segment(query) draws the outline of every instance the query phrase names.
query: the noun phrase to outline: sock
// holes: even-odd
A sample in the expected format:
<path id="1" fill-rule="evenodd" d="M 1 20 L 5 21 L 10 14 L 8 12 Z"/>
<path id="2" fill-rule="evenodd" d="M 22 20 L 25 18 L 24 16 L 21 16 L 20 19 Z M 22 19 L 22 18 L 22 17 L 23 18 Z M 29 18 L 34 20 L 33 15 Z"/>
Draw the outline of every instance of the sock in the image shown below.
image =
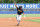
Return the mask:
<path id="1" fill-rule="evenodd" d="M 20 20 L 18 20 L 18 25 L 20 22 Z"/>

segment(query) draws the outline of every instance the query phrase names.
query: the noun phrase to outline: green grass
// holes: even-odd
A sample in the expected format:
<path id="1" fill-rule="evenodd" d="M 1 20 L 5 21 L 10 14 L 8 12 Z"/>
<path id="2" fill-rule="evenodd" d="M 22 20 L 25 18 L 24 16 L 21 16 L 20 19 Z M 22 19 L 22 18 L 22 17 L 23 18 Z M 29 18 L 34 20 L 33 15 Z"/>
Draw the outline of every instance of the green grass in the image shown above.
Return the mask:
<path id="1" fill-rule="evenodd" d="M 0 17 L 16 17 L 18 15 L 16 14 L 0 14 Z M 40 17 L 40 14 L 25 14 L 25 17 Z M 23 18 L 23 13 L 22 16 Z"/>
<path id="2" fill-rule="evenodd" d="M 18 15 L 16 14 L 0 14 L 0 17 L 16 17 Z M 25 14 L 25 17 L 40 17 L 40 14 Z M 40 23 L 40 19 L 36 19 L 34 20 L 23 20 L 25 21 L 29 21 L 36 22 Z M 23 18 L 23 13 L 22 16 Z"/>
<path id="3" fill-rule="evenodd" d="M 25 20 L 23 21 L 28 21 L 40 23 L 40 19 L 36 19 L 32 20 Z"/>

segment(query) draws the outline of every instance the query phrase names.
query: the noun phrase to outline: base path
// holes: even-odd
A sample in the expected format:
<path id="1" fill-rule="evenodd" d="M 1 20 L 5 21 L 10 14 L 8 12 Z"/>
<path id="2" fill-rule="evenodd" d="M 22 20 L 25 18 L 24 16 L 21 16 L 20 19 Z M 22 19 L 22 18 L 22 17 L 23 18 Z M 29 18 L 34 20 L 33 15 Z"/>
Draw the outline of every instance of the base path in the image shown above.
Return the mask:
<path id="1" fill-rule="evenodd" d="M 35 19 L 40 19 L 40 17 L 26 17 L 24 18 L 22 17 L 21 21 L 19 26 L 17 26 L 17 21 L 15 17 L 6 17 L 8 18 L 4 17 L 6 18 L 0 18 L 0 27 L 40 27 L 40 23 L 33 22 L 27 21 L 22 21 L 24 20 Z"/>

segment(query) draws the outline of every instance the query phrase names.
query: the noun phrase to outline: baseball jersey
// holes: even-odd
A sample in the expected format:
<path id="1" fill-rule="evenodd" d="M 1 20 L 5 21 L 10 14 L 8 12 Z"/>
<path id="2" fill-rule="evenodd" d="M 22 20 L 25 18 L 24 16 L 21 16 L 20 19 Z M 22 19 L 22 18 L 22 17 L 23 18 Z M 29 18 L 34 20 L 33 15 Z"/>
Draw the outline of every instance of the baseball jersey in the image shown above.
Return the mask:
<path id="1" fill-rule="evenodd" d="M 17 14 L 20 15 L 24 12 L 23 11 L 21 8 L 20 10 L 17 6 Z M 20 12 L 21 10 L 22 12 Z M 19 10 L 19 11 L 18 12 L 18 10 Z"/>

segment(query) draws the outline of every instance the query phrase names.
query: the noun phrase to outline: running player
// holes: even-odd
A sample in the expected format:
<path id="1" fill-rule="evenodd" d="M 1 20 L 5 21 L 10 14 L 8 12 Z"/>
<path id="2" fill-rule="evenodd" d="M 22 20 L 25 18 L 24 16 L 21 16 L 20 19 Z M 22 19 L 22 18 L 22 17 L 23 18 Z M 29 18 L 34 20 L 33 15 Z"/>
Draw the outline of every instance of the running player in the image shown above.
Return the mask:
<path id="1" fill-rule="evenodd" d="M 15 2 L 15 5 L 17 9 L 17 18 L 16 18 L 18 22 L 17 26 L 18 24 L 18 27 L 21 19 L 21 14 L 23 13 L 24 16 L 24 13 L 22 9 L 22 6 L 18 6 L 20 7 L 18 8 Z"/>

